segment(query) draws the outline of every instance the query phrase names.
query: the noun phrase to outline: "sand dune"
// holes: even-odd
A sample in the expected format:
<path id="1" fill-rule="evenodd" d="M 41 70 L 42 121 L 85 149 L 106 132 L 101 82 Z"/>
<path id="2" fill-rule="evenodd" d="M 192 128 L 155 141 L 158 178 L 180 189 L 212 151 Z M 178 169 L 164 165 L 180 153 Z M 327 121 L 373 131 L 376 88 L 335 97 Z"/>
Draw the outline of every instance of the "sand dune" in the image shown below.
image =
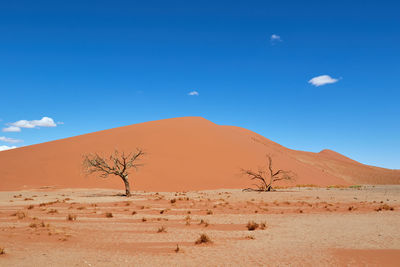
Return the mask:
<path id="1" fill-rule="evenodd" d="M 59 188 L 123 188 L 122 182 L 116 177 L 101 179 L 94 175 L 87 177 L 82 174 L 81 163 L 83 154 L 93 152 L 108 154 L 114 150 L 132 151 L 137 147 L 143 148 L 148 154 L 144 161 L 145 165 L 139 172 L 133 172 L 130 176 L 133 190 L 164 191 L 174 191 L 248 187 L 252 184 L 244 177 L 240 175 L 240 168 L 256 168 L 265 164 L 265 154 L 270 153 L 273 157 L 275 167 L 293 171 L 298 175 L 294 184 L 337 185 L 346 185 L 356 183 L 383 184 L 400 184 L 400 170 L 391 170 L 364 165 L 350 159 L 333 151 L 327 150 L 315 153 L 291 150 L 246 129 L 229 126 L 221 126 L 199 117 L 185 117 L 142 123 L 88 134 L 11 150 L 0 152 L 0 190 L 15 190 L 27 188 L 38 188 L 47 186 Z"/>

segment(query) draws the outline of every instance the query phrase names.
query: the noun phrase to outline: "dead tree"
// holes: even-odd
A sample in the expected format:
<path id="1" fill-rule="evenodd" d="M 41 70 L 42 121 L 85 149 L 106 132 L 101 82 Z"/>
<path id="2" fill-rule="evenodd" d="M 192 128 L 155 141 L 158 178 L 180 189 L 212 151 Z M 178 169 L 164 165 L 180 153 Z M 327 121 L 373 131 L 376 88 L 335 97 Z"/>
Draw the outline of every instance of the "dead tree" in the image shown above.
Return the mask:
<path id="1" fill-rule="evenodd" d="M 286 171 L 281 169 L 274 171 L 272 167 L 272 159 L 270 155 L 267 155 L 267 159 L 268 167 L 263 169 L 261 167 L 258 171 L 254 171 L 249 169 L 242 169 L 242 173 L 247 176 L 252 180 L 256 181 L 258 183 L 254 184 L 257 188 L 249 188 L 243 190 L 245 191 L 256 191 L 265 192 L 273 190 L 272 184 L 276 182 L 283 180 L 294 180 L 296 175 L 290 171 Z"/>
<path id="2" fill-rule="evenodd" d="M 88 174 L 96 173 L 100 173 L 100 177 L 107 178 L 110 174 L 118 176 L 123 180 L 127 197 L 131 196 L 130 187 L 128 176 L 129 175 L 128 170 L 132 168 L 138 169 L 137 168 L 144 165 L 139 163 L 140 159 L 146 154 L 141 149 L 137 149 L 137 151 L 133 153 L 129 153 L 127 156 L 124 152 L 121 153 L 117 150 L 107 158 L 99 155 L 97 153 L 93 154 L 87 154 L 83 156 L 83 165 L 84 171 Z"/>

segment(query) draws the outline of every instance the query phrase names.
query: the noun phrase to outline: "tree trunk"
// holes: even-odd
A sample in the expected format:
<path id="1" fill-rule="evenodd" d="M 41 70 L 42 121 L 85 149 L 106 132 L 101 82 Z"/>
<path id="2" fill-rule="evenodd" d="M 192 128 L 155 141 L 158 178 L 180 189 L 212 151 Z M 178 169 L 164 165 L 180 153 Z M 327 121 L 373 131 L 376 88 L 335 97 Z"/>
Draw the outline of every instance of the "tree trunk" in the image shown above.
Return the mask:
<path id="1" fill-rule="evenodd" d="M 131 196 L 130 188 L 129 179 L 128 181 L 128 176 L 124 177 L 120 177 L 123 179 L 125 186 L 126 196 L 129 197 Z"/>

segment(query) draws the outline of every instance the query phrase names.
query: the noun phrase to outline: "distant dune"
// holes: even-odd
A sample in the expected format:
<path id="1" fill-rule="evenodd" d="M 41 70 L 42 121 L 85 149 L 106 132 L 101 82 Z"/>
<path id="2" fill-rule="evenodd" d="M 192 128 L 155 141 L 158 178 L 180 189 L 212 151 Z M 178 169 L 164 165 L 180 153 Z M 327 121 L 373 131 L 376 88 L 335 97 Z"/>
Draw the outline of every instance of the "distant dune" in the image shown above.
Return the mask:
<path id="1" fill-rule="evenodd" d="M 359 184 L 400 184 L 400 170 L 391 170 L 361 164 L 333 151 L 325 150 L 315 153 L 291 150 L 251 131 L 238 127 L 217 125 L 201 117 L 185 117 L 142 123 L 83 135 L 64 139 L 0 152 L 0 190 L 13 190 L 45 187 L 66 188 L 123 188 L 123 182 L 118 177 L 100 178 L 94 175 L 87 177 L 82 174 L 81 163 L 83 154 L 93 152 L 107 155 L 115 149 L 127 152 L 141 146 L 148 154 L 144 161 L 145 166 L 130 175 L 132 190 L 163 191 L 175 191 L 229 188 L 243 188 L 251 186 L 251 182 L 240 174 L 240 168 L 256 168 L 265 164 L 265 157 L 267 153 L 272 155 L 274 167 L 294 171 L 297 175 L 297 180 L 290 185 L 303 184 L 313 184 L 321 186 Z"/>

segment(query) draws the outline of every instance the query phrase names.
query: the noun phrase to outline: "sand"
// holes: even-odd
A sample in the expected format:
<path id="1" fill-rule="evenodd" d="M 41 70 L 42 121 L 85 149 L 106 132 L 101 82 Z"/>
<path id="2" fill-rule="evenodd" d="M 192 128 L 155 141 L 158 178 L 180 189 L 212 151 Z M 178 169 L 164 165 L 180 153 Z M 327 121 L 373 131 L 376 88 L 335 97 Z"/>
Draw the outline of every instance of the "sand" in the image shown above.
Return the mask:
<path id="1" fill-rule="evenodd" d="M 322 186 L 333 185 L 366 184 L 400 184 L 400 170 L 390 170 L 361 164 L 333 151 L 325 150 L 315 153 L 291 150 L 251 131 L 238 127 L 217 125 L 201 117 L 185 117 L 142 123 L 88 134 L 40 144 L 0 152 L 0 190 L 15 190 L 47 188 L 123 188 L 123 184 L 119 178 L 101 179 L 94 175 L 87 177 L 83 175 L 81 166 L 83 154 L 97 152 L 107 156 L 115 149 L 127 152 L 133 151 L 137 147 L 143 148 L 148 154 L 143 161 L 145 165 L 139 171 L 130 173 L 132 186 L 135 190 L 164 191 L 213 190 L 223 188 L 239 189 L 251 186 L 249 180 L 240 175 L 242 168 L 253 169 L 265 166 L 267 153 L 272 156 L 274 169 L 290 170 L 296 174 L 296 180 L 286 185 L 309 184 Z"/>
<path id="2" fill-rule="evenodd" d="M 352 188 L 289 188 L 267 193 L 245 192 L 229 189 L 182 192 L 151 192 L 135 191 L 131 198 L 120 196 L 121 190 L 99 189 L 26 190 L 0 192 L 0 247 L 4 247 L 6 254 L 0 256 L 0 266 L 159 266 L 163 265 L 196 266 L 338 266 L 396 266 L 400 259 L 400 186 L 381 185 Z M 250 221 L 267 224 L 265 228 L 249 231 L 245 225 Z M 201 233 L 207 234 L 213 243 L 196 245 L 195 242 Z M 67 215 L 76 216 L 76 220 L 67 220 Z M 163 225 L 165 232 L 158 232 Z M 106 213 L 112 213 L 112 217 L 107 217 Z M 178 243 L 179 251 L 175 251 Z"/>

